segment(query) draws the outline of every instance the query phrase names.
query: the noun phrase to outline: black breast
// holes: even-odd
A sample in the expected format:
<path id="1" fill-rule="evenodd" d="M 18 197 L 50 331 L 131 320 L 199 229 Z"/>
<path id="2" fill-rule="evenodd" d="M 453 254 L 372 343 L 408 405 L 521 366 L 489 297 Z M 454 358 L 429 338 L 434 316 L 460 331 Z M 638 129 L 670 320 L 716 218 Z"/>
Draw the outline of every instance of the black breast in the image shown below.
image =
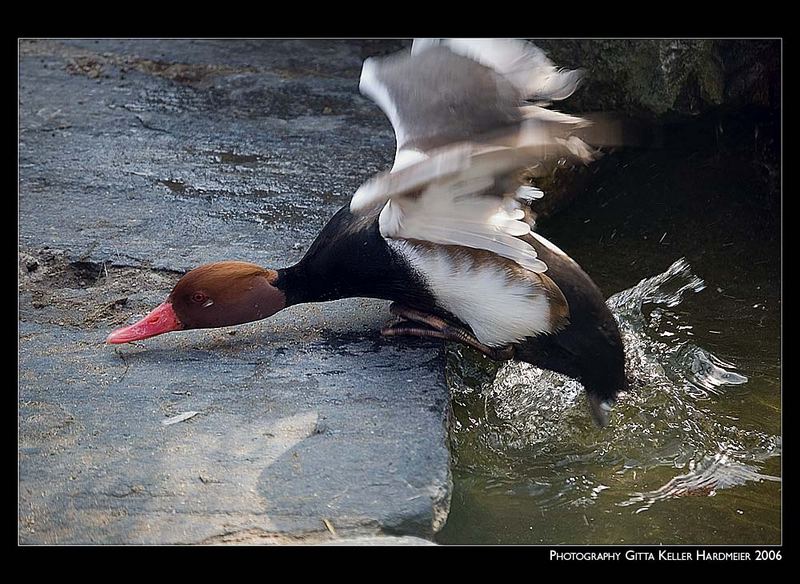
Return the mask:
<path id="1" fill-rule="evenodd" d="M 360 217 L 352 214 L 348 205 L 339 210 L 326 225 L 309 248 L 303 259 L 296 265 L 279 271 L 278 287 L 286 292 L 288 305 L 306 302 L 326 301 L 349 297 L 368 297 L 392 300 L 423 309 L 434 306 L 433 297 L 428 293 L 423 282 L 400 257 L 391 250 L 379 231 L 377 211 L 369 215 Z"/>

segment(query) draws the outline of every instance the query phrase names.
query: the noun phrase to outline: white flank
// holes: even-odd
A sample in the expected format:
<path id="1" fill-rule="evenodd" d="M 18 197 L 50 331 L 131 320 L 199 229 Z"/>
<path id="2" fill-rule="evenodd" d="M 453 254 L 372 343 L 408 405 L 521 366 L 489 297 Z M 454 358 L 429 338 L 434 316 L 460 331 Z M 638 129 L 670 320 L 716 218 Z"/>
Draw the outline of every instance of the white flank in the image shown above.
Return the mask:
<path id="1" fill-rule="evenodd" d="M 550 305 L 544 291 L 537 288 L 533 282 L 514 279 L 501 265 L 476 262 L 470 253 L 454 254 L 444 248 L 416 246 L 411 242 L 399 240 L 387 240 L 390 248 L 403 257 L 412 268 L 419 274 L 435 297 L 439 306 L 470 326 L 480 342 L 489 346 L 498 347 L 523 340 L 524 338 L 550 332 Z"/>

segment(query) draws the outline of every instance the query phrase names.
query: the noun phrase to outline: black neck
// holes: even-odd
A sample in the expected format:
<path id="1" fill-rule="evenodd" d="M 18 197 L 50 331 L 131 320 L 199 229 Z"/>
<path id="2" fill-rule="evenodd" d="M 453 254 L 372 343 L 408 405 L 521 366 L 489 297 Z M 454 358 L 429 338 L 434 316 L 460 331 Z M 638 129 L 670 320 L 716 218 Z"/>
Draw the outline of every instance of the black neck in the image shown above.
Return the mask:
<path id="1" fill-rule="evenodd" d="M 368 297 L 398 301 L 421 307 L 432 305 L 432 300 L 417 276 L 389 247 L 378 231 L 377 216 L 371 219 L 357 218 L 350 214 L 348 207 L 343 207 L 325 226 L 300 262 L 290 267 L 278 270 L 278 279 L 275 284 L 287 297 L 287 306 L 303 303 L 327 301 L 350 297 Z"/>

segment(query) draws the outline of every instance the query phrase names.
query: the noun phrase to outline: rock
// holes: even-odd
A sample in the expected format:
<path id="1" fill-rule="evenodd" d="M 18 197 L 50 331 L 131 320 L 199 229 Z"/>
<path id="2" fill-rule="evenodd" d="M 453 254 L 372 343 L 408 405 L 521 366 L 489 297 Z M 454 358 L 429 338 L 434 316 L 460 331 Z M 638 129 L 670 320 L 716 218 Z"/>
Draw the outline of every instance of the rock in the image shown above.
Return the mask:
<path id="1" fill-rule="evenodd" d="M 365 536 L 326 541 L 317 545 L 338 546 L 430 546 L 436 544 L 428 540 L 414 537 Z"/>
<path id="2" fill-rule="evenodd" d="M 569 99 L 554 105 L 556 109 L 583 114 L 596 112 L 606 122 L 610 121 L 622 129 L 621 148 L 600 148 L 604 156 L 589 166 L 568 165 L 534 182 L 547 194 L 532 204 L 535 217 L 544 218 L 554 215 L 580 197 L 594 191 L 593 180 L 600 167 L 615 164 L 619 153 L 676 149 L 712 156 L 716 153 L 737 156 L 765 188 L 756 190 L 768 194 L 773 201 L 780 193 L 780 140 L 781 48 L 779 40 L 640 40 L 636 39 L 598 40 L 565 40 L 544 39 L 535 41 L 557 65 L 586 70 L 586 80 Z"/>
<path id="3" fill-rule="evenodd" d="M 776 109 L 780 108 L 780 40 L 721 40 L 661 39 L 657 40 L 623 39 L 594 40 L 582 39 L 561 40 L 551 39 L 533 39 L 558 66 L 586 69 L 587 75 L 585 83 L 565 104 L 568 111 L 617 111 L 631 115 L 658 116 L 698 115 L 718 106 L 733 108 L 756 106 Z"/>
<path id="4" fill-rule="evenodd" d="M 276 268 L 297 261 L 327 220 L 369 175 L 390 165 L 394 150 L 392 130 L 380 110 L 358 94 L 360 46 L 334 41 L 25 41 L 20 44 L 20 151 L 19 538 L 21 543 L 304 543 L 330 537 L 326 521 L 343 537 L 377 531 L 431 537 L 444 523 L 451 493 L 447 431 L 449 399 L 440 344 L 381 339 L 378 331 L 390 318 L 385 301 L 357 300 L 294 307 L 268 320 L 228 330 L 184 332 L 115 348 L 102 344 L 109 331 L 160 303 L 183 271 L 206 261 L 237 258 Z M 161 423 L 184 412 L 200 412 L 172 426 Z"/>

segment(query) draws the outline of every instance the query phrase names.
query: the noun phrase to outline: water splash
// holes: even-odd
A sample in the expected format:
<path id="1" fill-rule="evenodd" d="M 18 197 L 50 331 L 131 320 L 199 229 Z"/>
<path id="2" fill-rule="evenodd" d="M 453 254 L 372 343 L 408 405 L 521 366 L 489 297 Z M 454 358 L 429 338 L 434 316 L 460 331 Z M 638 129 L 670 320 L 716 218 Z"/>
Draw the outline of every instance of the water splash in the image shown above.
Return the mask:
<path id="1" fill-rule="evenodd" d="M 633 287 L 613 295 L 607 301 L 608 306 L 619 316 L 629 316 L 634 321 L 643 320 L 642 308 L 644 304 L 662 304 L 672 308 L 679 304 L 687 292 L 699 292 L 706 288 L 704 281 L 692 273 L 689 264 L 684 258 L 680 258 L 669 267 L 665 272 L 643 280 Z"/>
<path id="2" fill-rule="evenodd" d="M 688 293 L 696 293 L 705 289 L 704 281 L 692 273 L 689 265 L 684 258 L 680 258 L 661 274 L 643 280 L 633 287 L 610 297 L 607 302 L 618 323 L 626 348 L 627 367 L 639 381 L 660 382 L 663 375 L 669 377 L 673 383 L 680 385 L 685 393 L 694 399 L 707 399 L 710 393 L 717 394 L 726 385 L 739 385 L 747 382 L 747 377 L 733 371 L 734 365 L 725 361 L 687 341 L 679 341 L 679 334 L 690 330 L 692 326 L 681 323 L 678 316 L 662 307 L 673 308 L 679 305 Z M 645 305 L 658 305 L 647 316 Z"/>
<path id="3" fill-rule="evenodd" d="M 682 258 L 663 272 L 615 295 L 607 301 L 618 323 L 626 348 L 627 369 L 635 383 L 635 389 L 623 395 L 613 411 L 610 426 L 602 431 L 591 422 L 581 384 L 561 375 L 520 362 L 495 363 L 459 346 L 449 347 L 448 376 L 456 405 L 453 438 L 460 458 L 455 464 L 471 473 L 484 476 L 488 490 L 533 496 L 539 509 L 592 505 L 602 498 L 619 507 L 637 506 L 635 512 L 645 511 L 655 503 L 689 495 L 709 495 L 750 482 L 781 480 L 758 471 L 765 460 L 781 453 L 780 437 L 735 425 L 735 419 L 718 414 L 711 406 L 733 387 L 747 382 L 746 376 L 733 370 L 734 366 L 689 341 L 692 327 L 674 309 L 690 294 L 701 292 L 706 286 Z M 650 488 L 657 479 L 663 487 Z M 676 473 L 664 483 L 664 474 Z"/>
<path id="4" fill-rule="evenodd" d="M 690 379 L 694 384 L 712 393 L 719 393 L 719 387 L 726 385 L 736 385 L 743 384 L 749 381 L 747 377 L 730 370 L 734 365 L 724 361 L 698 347 L 694 347 L 688 353 L 687 358 L 692 359 L 689 367 Z"/>

